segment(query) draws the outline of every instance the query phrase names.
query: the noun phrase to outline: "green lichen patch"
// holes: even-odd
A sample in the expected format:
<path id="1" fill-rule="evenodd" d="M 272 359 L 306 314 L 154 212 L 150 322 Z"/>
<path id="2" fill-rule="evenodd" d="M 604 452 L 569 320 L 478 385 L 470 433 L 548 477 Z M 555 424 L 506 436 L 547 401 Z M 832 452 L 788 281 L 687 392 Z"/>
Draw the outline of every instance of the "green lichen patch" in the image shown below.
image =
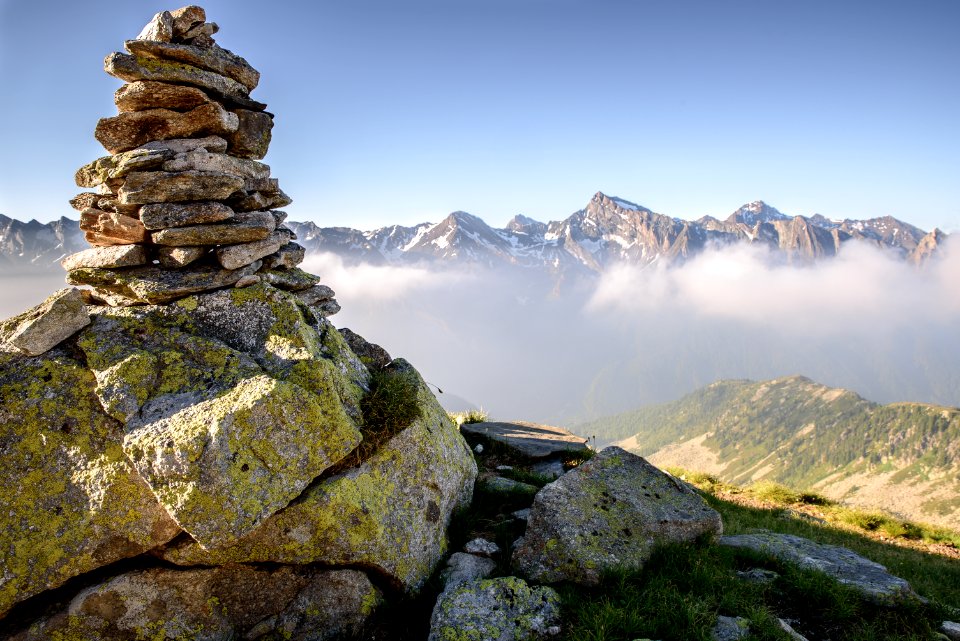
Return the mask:
<path id="1" fill-rule="evenodd" d="M 554 590 L 548 587 L 531 587 L 524 580 L 514 577 L 503 577 L 465 583 L 441 595 L 433 614 L 429 641 L 486 641 L 492 639 L 523 639 L 531 641 L 550 638 L 557 632 L 551 629 L 560 620 L 560 598 Z"/>
<path id="2" fill-rule="evenodd" d="M 4 509 L 0 511 L 0 564 L 3 574 L 0 583 L 0 615 L 17 602 L 85 572 L 160 545 L 180 532 L 130 465 L 120 447 L 121 425 L 103 412 L 94 391 L 96 383 L 93 375 L 59 348 L 37 358 L 9 357 L 0 360 L 0 480 L 4 493 Z"/>
<path id="3" fill-rule="evenodd" d="M 148 482 L 161 503 L 185 530 L 204 547 L 216 548 L 233 542 L 296 497 L 313 479 L 356 447 L 362 437 L 331 394 L 326 399 L 305 394 L 301 387 L 262 375 L 242 381 L 226 392 L 198 399 L 192 395 L 172 395 L 161 397 L 145 405 L 139 416 L 128 422 L 123 448 L 142 477 Z"/>
<path id="4" fill-rule="evenodd" d="M 416 394 L 423 411 L 421 416 L 360 465 L 311 486 L 294 503 L 263 522 L 261 526 L 231 546 L 215 551 L 205 551 L 193 542 L 179 543 L 164 551 L 163 558 L 184 565 L 254 562 L 357 564 L 373 566 L 411 592 L 420 588 L 446 550 L 446 530 L 453 510 L 469 503 L 477 467 L 465 442 L 418 374 L 402 360 L 396 361 L 397 371 L 407 371 L 417 382 Z"/>

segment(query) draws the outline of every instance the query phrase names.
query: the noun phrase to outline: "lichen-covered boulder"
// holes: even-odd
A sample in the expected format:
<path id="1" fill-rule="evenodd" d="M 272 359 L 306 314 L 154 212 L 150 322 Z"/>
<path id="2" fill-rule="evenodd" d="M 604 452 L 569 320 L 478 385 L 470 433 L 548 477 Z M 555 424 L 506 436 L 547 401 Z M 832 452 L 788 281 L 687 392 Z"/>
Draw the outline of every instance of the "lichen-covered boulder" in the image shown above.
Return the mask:
<path id="1" fill-rule="evenodd" d="M 560 602 L 559 595 L 549 587 L 530 587 L 524 580 L 514 577 L 502 577 L 458 584 L 440 596 L 432 614 L 429 641 L 534 641 L 548 638 L 559 634 Z"/>
<path id="2" fill-rule="evenodd" d="M 97 639 L 101 641 L 126 641 L 130 639 L 251 639 L 272 638 L 299 641 L 318 641 L 338 638 L 355 633 L 382 600 L 381 594 L 363 573 L 355 570 L 329 570 L 313 567 L 258 568 L 240 565 L 184 570 L 157 568 L 124 574 L 80 592 L 63 612 L 40 621 L 10 638 L 14 641 L 36 641 L 52 639 Z"/>
<path id="3" fill-rule="evenodd" d="M 535 497 L 524 538 L 514 552 L 513 563 L 526 576 L 536 581 L 548 583 L 566 580 L 589 585 L 598 583 L 602 571 L 616 567 L 641 567 L 661 543 L 691 540 L 704 535 L 719 535 L 723 529 L 720 515 L 708 505 L 692 487 L 662 472 L 642 458 L 616 447 L 608 447 L 587 462 L 544 487 Z"/>
<path id="4" fill-rule="evenodd" d="M 0 616 L 16 603 L 75 576 L 150 549 L 172 539 L 181 530 L 152 495 L 149 487 L 138 475 L 121 448 L 123 425 L 103 412 L 95 392 L 95 376 L 64 348 L 56 348 L 37 358 L 0 352 L 0 490 L 4 499 L 0 517 Z"/>
<path id="5" fill-rule="evenodd" d="M 292 504 L 263 522 L 259 527 L 230 547 L 205 552 L 195 541 L 175 541 L 161 555 L 165 560 L 182 565 L 212 565 L 230 562 L 318 563 L 372 567 L 405 590 L 414 591 L 423 585 L 447 549 L 446 531 L 453 511 L 470 500 L 477 469 L 471 453 L 456 428 L 415 370 L 399 358 L 391 367 L 415 378 L 418 402 L 422 410 L 421 417 L 381 446 L 373 455 L 359 465 L 312 485 Z"/>

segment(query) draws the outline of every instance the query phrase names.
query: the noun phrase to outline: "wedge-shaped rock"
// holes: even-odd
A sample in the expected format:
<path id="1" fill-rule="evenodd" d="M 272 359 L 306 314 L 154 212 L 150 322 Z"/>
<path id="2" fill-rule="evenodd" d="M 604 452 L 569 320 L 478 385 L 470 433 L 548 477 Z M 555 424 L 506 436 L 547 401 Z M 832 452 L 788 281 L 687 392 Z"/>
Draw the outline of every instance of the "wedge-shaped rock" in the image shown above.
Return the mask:
<path id="1" fill-rule="evenodd" d="M 551 629 L 560 622 L 560 597 L 552 588 L 540 586 L 532 587 L 521 579 L 514 577 L 502 577 L 466 582 L 455 586 L 441 594 L 433 611 L 428 641 L 469 641 L 516 640 L 537 641 L 553 638 L 559 630 Z"/>
<path id="2" fill-rule="evenodd" d="M 199 25 L 203 24 L 206 20 L 205 10 L 201 7 L 194 5 L 190 5 L 175 10 L 170 13 L 173 19 L 173 32 L 176 38 L 183 38 L 190 30 Z"/>
<path id="3" fill-rule="evenodd" d="M 121 448 L 122 426 L 102 412 L 94 392 L 95 376 L 61 349 L 56 349 L 36 358 L 0 352 L 0 455 L 0 486 L 3 490 L 3 508 L 0 512 L 0 617 L 15 603 L 104 565 L 139 554 L 164 543 L 180 532 L 127 460 Z"/>
<path id="4" fill-rule="evenodd" d="M 70 255 L 59 262 L 66 271 L 82 268 L 111 268 L 140 266 L 147 263 L 147 256 L 146 249 L 141 245 L 119 245 L 107 247 L 95 247 Z"/>
<path id="5" fill-rule="evenodd" d="M 86 238 L 91 244 L 108 246 L 112 245 L 144 243 L 146 236 L 146 231 L 139 219 L 122 214 L 92 209 L 87 209 L 81 212 L 79 228 L 87 233 Z"/>
<path id="6" fill-rule="evenodd" d="M 162 149 L 169 150 L 177 154 L 199 149 L 217 153 L 226 151 L 227 147 L 227 140 L 218 136 L 209 136 L 202 138 L 172 139 L 151 141 L 140 146 L 139 149 Z"/>
<path id="7" fill-rule="evenodd" d="M 91 192 L 85 192 L 78 194 L 69 200 L 69 204 L 76 210 L 81 212 L 86 209 L 96 208 L 97 202 L 102 197 L 98 194 Z"/>
<path id="8" fill-rule="evenodd" d="M 5 337 L 7 343 L 23 353 L 34 356 L 42 354 L 85 327 L 90 323 L 89 315 L 79 290 L 71 288 L 59 290 L 39 305 L 16 317 L 11 325 L 9 333 Z"/>
<path id="9" fill-rule="evenodd" d="M 250 99 L 248 89 L 240 83 L 226 76 L 181 62 L 151 58 L 144 58 L 115 52 L 105 57 L 104 68 L 107 73 L 128 82 L 143 80 L 188 84 L 200 88 L 239 107 L 261 112 L 267 105 Z"/>
<path id="10" fill-rule="evenodd" d="M 151 234 L 154 244 L 172 246 L 191 246 L 244 243 L 267 239 L 275 228 L 275 221 L 269 212 L 248 212 L 240 214 L 236 214 L 231 221 L 225 223 L 197 225 L 160 230 Z"/>
<path id="11" fill-rule="evenodd" d="M 165 202 L 179 202 L 209 200 L 222 200 L 242 187 L 244 179 L 239 176 L 218 172 L 189 171 L 179 172 L 155 171 L 157 172 L 134 172 L 128 175 L 124 184 L 119 190 L 119 202 L 126 204 L 141 204 Z"/>
<path id="12" fill-rule="evenodd" d="M 227 545 L 256 528 L 262 521 L 290 503 L 317 476 L 352 450 L 361 440 L 361 435 L 333 398 L 324 407 L 299 387 L 264 375 L 244 381 L 225 393 L 199 402 L 191 395 L 164 397 L 148 402 L 127 425 L 122 448 L 170 515 L 203 547 L 213 549 Z"/>
<path id="13" fill-rule="evenodd" d="M 756 533 L 722 537 L 718 543 L 725 546 L 750 549 L 776 557 L 783 561 L 828 574 L 841 583 L 850 586 L 868 598 L 881 604 L 891 605 L 900 600 L 917 597 L 908 582 L 890 574 L 884 566 L 861 556 L 848 549 L 838 546 L 817 543 L 799 536 L 769 532 Z"/>
<path id="14" fill-rule="evenodd" d="M 298 244 L 293 242 L 289 242 L 281 247 L 276 253 L 265 258 L 263 265 L 265 269 L 291 269 L 303 262 L 305 255 L 305 248 Z M 331 289 L 331 294 L 328 298 L 334 297 Z"/>
<path id="15" fill-rule="evenodd" d="M 242 158 L 259 159 L 263 158 L 266 154 L 271 141 L 273 124 L 273 116 L 267 112 L 239 109 L 234 112 L 238 117 L 238 128 L 229 136 L 230 150 L 231 154 Z"/>
<path id="16" fill-rule="evenodd" d="M 198 88 L 153 81 L 136 81 L 124 85 L 115 92 L 114 97 L 115 104 L 120 112 L 130 112 L 161 108 L 177 111 L 188 111 L 205 104 L 212 102 L 210 98 Z"/>
<path id="17" fill-rule="evenodd" d="M 226 135 L 236 130 L 239 122 L 237 116 L 227 111 L 217 103 L 207 103 L 186 112 L 179 112 L 167 109 L 153 109 L 142 111 L 120 113 L 114 117 L 100 119 L 95 130 L 95 137 L 109 153 L 114 154 L 132 149 L 153 141 L 215 135 Z"/>
<path id="18" fill-rule="evenodd" d="M 283 232 L 274 232 L 266 239 L 238 245 L 226 245 L 217 248 L 215 252 L 218 260 L 225 269 L 237 269 L 276 252 L 281 247 L 288 242 L 289 236 Z"/>
<path id="19" fill-rule="evenodd" d="M 226 567 L 183 570 L 156 568 L 123 574 L 79 593 L 63 612 L 49 617 L 10 637 L 11 641 L 48 641 L 52 639 L 85 639 L 103 641 L 128 641 L 132 639 L 285 639 L 322 641 L 347 638 L 359 633 L 363 623 L 382 601 L 381 593 L 362 572 L 355 570 L 327 570 L 320 568 L 258 568 L 235 565 Z"/>
<path id="20" fill-rule="evenodd" d="M 257 161 L 233 157 L 227 154 L 213 153 L 198 149 L 177 156 L 163 163 L 164 170 L 174 172 L 193 170 L 226 173 L 254 179 L 268 178 L 270 174 L 270 167 Z"/>
<path id="21" fill-rule="evenodd" d="M 227 77 L 241 84 L 249 91 L 253 90 L 259 82 L 260 74 L 243 58 L 218 46 L 205 49 L 188 45 L 165 42 L 149 42 L 137 39 L 124 42 L 124 47 L 128 52 L 141 59 L 153 58 L 168 61 L 177 61 Z"/>
<path id="22" fill-rule="evenodd" d="M 587 439 L 575 435 L 563 428 L 521 421 L 513 422 L 489 422 L 469 423 L 461 426 L 461 431 L 471 435 L 484 437 L 502 444 L 529 458 L 543 458 L 569 451 L 587 451 Z"/>
<path id="23" fill-rule="evenodd" d="M 110 180 L 122 178 L 132 171 L 141 171 L 161 167 L 165 161 L 172 159 L 177 155 L 173 152 L 168 150 L 151 150 L 139 148 L 130 151 L 100 158 L 80 168 L 75 175 L 76 185 L 82 187 L 95 187 Z"/>
<path id="24" fill-rule="evenodd" d="M 216 223 L 234 218 L 234 213 L 231 208 L 219 202 L 213 201 L 203 201 L 188 203 L 157 203 L 144 205 L 139 212 L 140 219 L 147 230 L 155 230 L 201 224 Z"/>
<path id="25" fill-rule="evenodd" d="M 708 506 L 692 487 L 662 472 L 640 457 L 616 447 L 608 447 L 593 458 L 542 489 L 535 497 L 524 538 L 513 554 L 513 564 L 534 581 L 547 583 L 567 580 L 588 585 L 597 583 L 603 571 L 617 567 L 641 568 L 659 544 L 691 540 L 703 535 L 718 535 L 723 530 L 720 515 Z"/>
<path id="26" fill-rule="evenodd" d="M 169 11 L 163 11 L 156 14 L 153 18 L 141 31 L 137 38 L 141 40 L 157 41 L 162 42 L 170 42 L 174 34 L 174 22 L 173 17 Z"/>
<path id="27" fill-rule="evenodd" d="M 164 552 L 164 559 L 183 565 L 252 562 L 351 564 L 373 567 L 407 590 L 418 590 L 447 550 L 446 531 L 453 509 L 470 502 L 477 464 L 456 428 L 419 376 L 407 362 L 397 359 L 395 370 L 417 378 L 418 396 L 424 415 L 391 439 L 361 465 L 312 486 L 295 502 L 269 519 L 234 545 L 218 551 L 204 551 L 196 543 L 180 542 Z M 255 291 L 260 285 L 237 292 Z"/>
<path id="28" fill-rule="evenodd" d="M 209 247 L 160 247 L 157 251 L 157 257 L 161 266 L 166 268 L 177 269 L 184 267 L 193 263 L 201 258 L 209 251 Z"/>
<path id="29" fill-rule="evenodd" d="M 195 293 L 231 286 L 243 277 L 256 272 L 260 266 L 258 262 L 240 269 L 231 271 L 208 265 L 194 266 L 181 270 L 173 271 L 151 267 L 143 267 L 119 270 L 103 269 L 80 269 L 69 272 L 67 276 L 67 283 L 74 285 L 89 285 L 108 294 L 119 295 L 135 303 L 152 304 L 164 304 Z"/>

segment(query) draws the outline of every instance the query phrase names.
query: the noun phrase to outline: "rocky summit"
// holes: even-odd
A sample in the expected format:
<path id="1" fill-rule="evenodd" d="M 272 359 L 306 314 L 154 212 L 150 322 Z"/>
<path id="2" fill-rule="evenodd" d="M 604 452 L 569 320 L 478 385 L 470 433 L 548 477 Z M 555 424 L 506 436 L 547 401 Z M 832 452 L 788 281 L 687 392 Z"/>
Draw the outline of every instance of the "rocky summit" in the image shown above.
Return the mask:
<path id="1" fill-rule="evenodd" d="M 157 14 L 136 39 L 124 42 L 126 52 L 107 55 L 104 70 L 125 82 L 114 94 L 118 115 L 99 120 L 94 135 L 110 154 L 86 164 L 75 173 L 76 185 L 93 190 L 79 194 L 70 202 L 80 213 L 80 228 L 92 247 L 62 259 L 69 284 L 88 286 L 90 301 L 115 306 L 166 303 L 195 293 L 231 286 L 248 286 L 263 280 L 290 291 L 306 291 L 321 313 L 332 314 L 339 310 L 330 288 L 317 289 L 318 280 L 275 272 L 295 271 L 304 254 L 293 232 L 283 224 L 286 214 L 278 209 L 292 202 L 263 162 L 271 137 L 274 116 L 250 96 L 261 76 L 244 58 L 218 46 L 213 37 L 220 27 L 207 21 L 204 9 L 192 6 Z"/>

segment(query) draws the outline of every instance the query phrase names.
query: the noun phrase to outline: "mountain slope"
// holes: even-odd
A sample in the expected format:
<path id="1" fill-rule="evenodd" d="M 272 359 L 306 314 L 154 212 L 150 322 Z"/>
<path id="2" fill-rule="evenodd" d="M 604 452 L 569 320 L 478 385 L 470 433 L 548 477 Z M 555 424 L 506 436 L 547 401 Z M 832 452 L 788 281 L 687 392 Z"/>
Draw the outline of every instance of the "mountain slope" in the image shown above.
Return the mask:
<path id="1" fill-rule="evenodd" d="M 960 525 L 960 409 L 915 403 L 875 404 L 847 390 L 825 387 L 799 375 L 765 382 L 721 381 L 671 403 L 647 407 L 584 424 L 574 430 L 581 434 L 596 435 L 598 442 L 616 442 L 662 465 L 673 464 L 714 473 L 731 482 L 742 483 L 767 479 L 799 487 L 814 487 L 833 498 L 859 505 L 888 507 L 917 519 L 953 525 Z"/>
<path id="2" fill-rule="evenodd" d="M 0 214 L 0 269 L 4 274 L 39 272 L 59 269 L 59 260 L 69 254 L 85 249 L 89 246 L 79 228 L 79 222 L 63 217 L 56 221 L 44 224 L 34 220 L 25 223 Z"/>

